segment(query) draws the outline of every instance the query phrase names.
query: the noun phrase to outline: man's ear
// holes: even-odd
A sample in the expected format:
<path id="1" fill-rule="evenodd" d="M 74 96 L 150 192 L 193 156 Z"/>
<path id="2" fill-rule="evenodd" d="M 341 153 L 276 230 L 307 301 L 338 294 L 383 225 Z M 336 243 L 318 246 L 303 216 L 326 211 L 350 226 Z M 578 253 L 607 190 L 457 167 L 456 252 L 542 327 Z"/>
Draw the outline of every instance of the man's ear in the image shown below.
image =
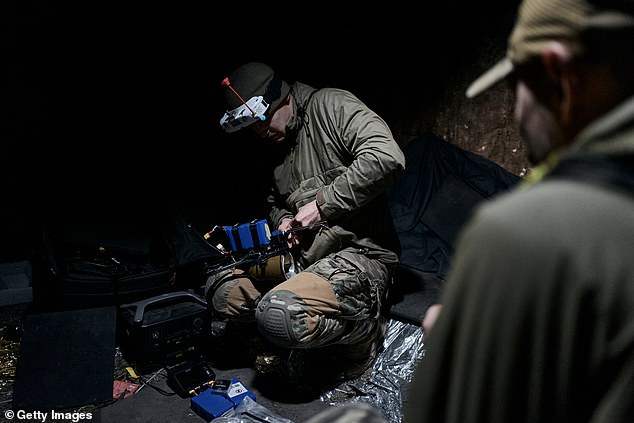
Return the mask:
<path id="1" fill-rule="evenodd" d="M 569 123 L 572 117 L 577 94 L 578 80 L 572 61 L 572 55 L 568 47 L 559 42 L 553 41 L 548 44 L 542 52 L 541 59 L 548 78 L 549 84 L 554 88 L 552 101 L 562 122 Z"/>

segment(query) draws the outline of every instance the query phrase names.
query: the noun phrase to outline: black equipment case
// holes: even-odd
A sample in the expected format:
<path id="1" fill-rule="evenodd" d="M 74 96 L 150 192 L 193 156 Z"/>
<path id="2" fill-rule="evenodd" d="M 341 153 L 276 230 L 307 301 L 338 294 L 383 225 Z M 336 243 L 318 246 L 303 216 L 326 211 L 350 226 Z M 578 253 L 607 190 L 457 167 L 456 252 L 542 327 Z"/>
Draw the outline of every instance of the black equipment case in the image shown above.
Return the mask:
<path id="1" fill-rule="evenodd" d="M 130 303 L 172 291 L 186 288 L 198 283 L 196 269 L 224 258 L 220 252 L 205 241 L 202 235 L 186 222 L 180 211 L 173 207 L 90 215 L 58 216 L 46 220 L 44 226 L 45 262 L 47 278 L 44 296 L 60 299 L 64 305 L 72 307 L 96 307 Z"/>
<path id="2" fill-rule="evenodd" d="M 172 253 L 165 238 L 151 219 L 134 218 L 129 216 L 88 217 L 48 220 L 44 228 L 44 236 L 48 278 L 47 287 L 53 296 L 59 296 L 66 305 L 89 306 L 111 305 L 138 300 L 165 292 L 169 289 L 174 277 L 175 267 Z"/>
<path id="3" fill-rule="evenodd" d="M 207 310 L 206 301 L 201 296 L 189 291 L 175 291 L 127 304 L 122 304 L 119 308 L 118 328 L 122 350 L 128 361 L 134 365 L 137 372 L 144 373 L 168 365 L 172 365 L 200 355 L 205 337 L 208 333 L 210 315 Z"/>

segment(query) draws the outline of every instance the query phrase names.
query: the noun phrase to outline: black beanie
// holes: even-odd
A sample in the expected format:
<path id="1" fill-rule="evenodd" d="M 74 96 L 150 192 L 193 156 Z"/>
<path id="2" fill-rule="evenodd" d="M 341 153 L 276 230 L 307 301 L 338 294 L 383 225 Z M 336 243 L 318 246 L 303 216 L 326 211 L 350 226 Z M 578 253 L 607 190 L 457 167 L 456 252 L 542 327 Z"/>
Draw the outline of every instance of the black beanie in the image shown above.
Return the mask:
<path id="1" fill-rule="evenodd" d="M 264 100 L 271 105 L 268 110 L 275 110 L 287 95 L 289 91 L 289 87 L 287 83 L 279 78 L 271 68 L 263 63 L 251 62 L 241 66 L 232 72 L 229 76 L 229 82 L 233 88 L 242 98 L 246 102 L 251 98 L 255 96 L 263 96 Z M 242 105 L 243 103 L 230 88 L 226 87 L 226 97 L 228 110 L 232 110 Z"/>

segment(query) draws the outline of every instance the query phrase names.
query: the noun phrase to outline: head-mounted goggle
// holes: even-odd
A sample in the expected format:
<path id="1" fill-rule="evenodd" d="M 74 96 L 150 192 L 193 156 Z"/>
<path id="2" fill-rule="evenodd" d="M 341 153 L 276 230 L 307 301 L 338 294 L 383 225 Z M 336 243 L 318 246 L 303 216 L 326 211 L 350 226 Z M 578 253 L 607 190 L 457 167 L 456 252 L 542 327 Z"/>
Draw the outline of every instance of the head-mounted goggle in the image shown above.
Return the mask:
<path id="1" fill-rule="evenodd" d="M 264 100 L 263 96 L 255 96 L 248 100 L 238 107 L 230 111 L 226 111 L 224 115 L 220 120 L 220 124 L 227 133 L 230 133 L 246 127 L 258 121 L 264 121 L 266 118 L 265 113 L 269 107 L 269 104 Z"/>

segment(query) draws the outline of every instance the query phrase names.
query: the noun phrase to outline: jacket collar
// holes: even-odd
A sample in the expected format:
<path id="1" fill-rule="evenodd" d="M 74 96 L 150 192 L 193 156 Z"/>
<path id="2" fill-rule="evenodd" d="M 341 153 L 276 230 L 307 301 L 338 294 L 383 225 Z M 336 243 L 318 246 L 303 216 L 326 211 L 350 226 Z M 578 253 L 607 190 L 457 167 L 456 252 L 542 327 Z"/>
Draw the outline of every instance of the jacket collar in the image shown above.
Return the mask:
<path id="1" fill-rule="evenodd" d="M 634 96 L 627 99 L 610 111 L 597 119 L 585 128 L 577 137 L 567 150 L 565 154 L 591 153 L 589 154 L 615 154 L 630 153 L 634 152 Z"/>

